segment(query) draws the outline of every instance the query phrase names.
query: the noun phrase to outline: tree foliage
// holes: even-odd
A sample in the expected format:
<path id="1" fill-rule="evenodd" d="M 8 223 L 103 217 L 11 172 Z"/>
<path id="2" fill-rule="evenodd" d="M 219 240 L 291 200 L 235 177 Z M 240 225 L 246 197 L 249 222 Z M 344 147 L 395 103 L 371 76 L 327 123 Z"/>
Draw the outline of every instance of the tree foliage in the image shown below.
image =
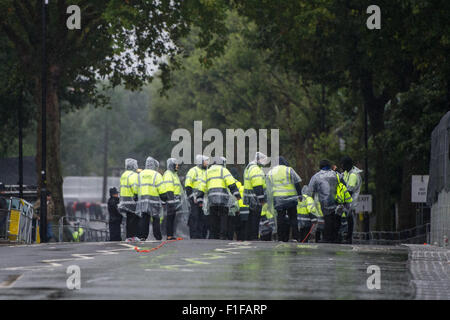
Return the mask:
<path id="1" fill-rule="evenodd" d="M 366 25 L 368 1 L 350 0 L 285 0 L 233 0 L 146 1 L 138 0 L 75 0 L 70 3 L 79 5 L 82 12 L 82 29 L 70 31 L 65 28 L 67 2 L 60 0 L 49 5 L 48 109 L 50 166 L 49 184 L 60 188 L 59 127 L 60 110 L 74 110 L 90 102 L 90 107 L 81 113 L 63 116 L 65 149 L 81 148 L 74 137 L 78 134 L 85 137 L 104 131 L 106 115 L 110 116 L 111 125 L 120 127 L 117 122 L 137 122 L 140 132 L 149 133 L 145 138 L 128 128 L 118 132 L 111 151 L 110 165 L 123 155 L 113 147 L 127 136 L 135 147 L 127 145 L 125 153 L 141 157 L 151 154 L 168 158 L 170 134 L 176 128 L 192 128 L 194 120 L 203 120 L 203 128 L 280 128 L 280 152 L 288 158 L 306 181 L 316 171 L 318 159 L 328 158 L 337 163 L 343 154 L 349 154 L 361 165 L 365 152 L 363 147 L 364 111 L 368 113 L 369 133 L 369 191 L 375 198 L 376 230 L 392 229 L 393 204 L 399 203 L 400 229 L 414 225 L 414 216 L 410 201 L 410 175 L 427 173 L 431 129 L 450 107 L 450 67 L 448 60 L 450 37 L 450 2 L 442 0 L 381 0 L 376 3 L 381 9 L 381 30 L 369 30 Z M 1 71 L 12 76 L 0 80 L 2 86 L 0 112 L 4 119 L 12 119 L 12 113 L 5 112 L 7 106 L 16 105 L 18 94 L 6 91 L 22 84 L 38 109 L 25 109 L 37 117 L 37 136 L 40 136 L 40 18 L 39 1 L 0 0 Z M 142 120 L 147 108 L 137 109 L 143 102 L 129 102 L 125 99 L 144 99 L 142 95 L 126 95 L 122 90 L 113 94 L 102 85 L 136 90 L 154 78 L 158 65 L 160 81 L 148 89 L 153 127 L 148 128 Z M 82 158 L 64 153 L 64 163 L 76 163 L 70 172 L 99 172 L 93 164 L 84 166 Z M 103 135 L 99 134 L 84 146 L 97 157 Z M 107 103 L 111 97 L 111 112 L 94 108 Z M 37 144 L 37 158 L 39 162 L 41 147 Z M 25 83 L 20 75 L 27 74 Z M 10 125 L 12 120 L 1 120 Z M 229 10 L 230 4 L 237 12 Z"/>
<path id="2" fill-rule="evenodd" d="M 447 59 L 449 48 L 449 19 L 450 7 L 448 1 L 418 1 L 412 0 L 380 1 L 376 4 L 381 8 L 382 25 L 380 30 L 369 30 L 366 26 L 366 9 L 371 3 L 367 1 L 338 0 L 310 1 L 264 1 L 264 6 L 258 1 L 244 1 L 236 0 L 236 5 L 240 13 L 255 22 L 258 28 L 258 48 L 271 49 L 271 62 L 276 65 L 282 65 L 301 74 L 303 78 L 332 87 L 346 87 L 358 93 L 369 116 L 369 128 L 374 151 L 371 163 L 375 169 L 376 229 L 383 230 L 391 228 L 393 199 L 390 194 L 391 190 L 385 187 L 392 184 L 389 174 L 389 167 L 392 156 L 388 153 L 391 147 L 385 138 L 387 116 L 385 112 L 387 103 L 395 98 L 398 93 L 407 93 L 415 84 L 420 86 L 424 76 L 434 74 L 437 79 L 444 79 L 443 87 L 449 89 L 449 67 Z"/>
<path id="3" fill-rule="evenodd" d="M 163 159 L 169 152 L 165 144 L 161 143 L 159 130 L 149 123 L 149 104 L 150 98 L 145 92 L 133 92 L 125 90 L 122 86 L 104 93 L 110 102 L 106 108 L 97 108 L 91 105 L 77 112 L 68 112 L 62 116 L 61 152 L 64 176 L 103 175 L 103 158 L 105 150 L 105 144 L 107 144 L 107 166 L 109 170 L 109 175 L 118 174 L 123 168 L 124 159 L 130 157 L 137 159 L 141 168 L 145 162 L 146 157 L 150 155 L 157 159 Z"/>
<path id="4" fill-rule="evenodd" d="M 230 31 L 228 36 L 229 41 L 222 56 L 212 61 L 211 68 L 203 68 L 197 59 L 203 54 L 201 49 L 194 50 L 186 60 L 183 69 L 173 74 L 174 87 L 166 93 L 169 98 L 156 98 L 152 99 L 151 118 L 153 123 L 164 131 L 168 141 L 172 130 L 179 128 L 192 129 L 194 120 L 202 120 L 204 128 L 219 128 L 225 137 L 225 129 L 280 129 L 280 153 L 285 156 L 298 171 L 304 180 L 308 180 L 316 172 L 320 157 L 330 156 L 337 163 L 342 155 L 339 145 L 339 136 L 347 141 L 348 150 L 358 143 L 353 131 L 357 126 L 358 112 L 352 108 L 353 98 L 346 89 L 335 90 L 326 86 L 305 81 L 299 74 L 268 63 L 271 51 L 267 49 L 263 51 L 255 47 L 251 38 L 255 35 L 256 27 L 235 13 L 230 13 L 227 20 L 227 26 Z M 351 109 L 349 119 L 343 110 Z M 195 40 L 194 34 L 185 41 L 190 42 Z"/>
<path id="5" fill-rule="evenodd" d="M 282 152 L 297 163 L 298 169 L 308 178 L 317 159 L 327 157 L 337 161 L 342 154 L 339 148 L 338 135 L 345 138 L 347 145 L 345 152 L 351 155 L 361 164 L 365 152 L 363 148 L 363 129 L 364 109 L 369 115 L 369 191 L 375 195 L 376 230 L 388 230 L 392 228 L 394 202 L 400 202 L 400 229 L 413 226 L 414 214 L 410 202 L 410 179 L 411 173 L 424 172 L 429 154 L 429 140 L 432 125 L 449 109 L 449 77 L 447 57 L 449 41 L 449 3 L 444 1 L 382 1 L 378 4 L 382 11 L 382 30 L 369 30 L 366 26 L 368 2 L 331 0 L 320 1 L 233 1 L 240 15 L 249 19 L 241 24 L 231 21 L 230 43 L 222 58 L 213 61 L 213 66 L 205 72 L 194 60 L 188 61 L 185 71 L 176 75 L 177 89 L 167 101 L 157 102 L 153 116 L 156 123 L 163 123 L 166 128 L 191 127 L 194 119 L 202 119 L 207 125 L 220 128 L 231 127 L 281 127 Z M 189 112 L 178 112 L 174 105 L 182 106 Z"/>
<path id="6" fill-rule="evenodd" d="M 213 56 L 219 52 L 224 40 L 220 35 L 223 30 L 222 16 L 226 5 L 223 1 L 178 1 L 168 0 L 154 1 L 132 0 L 79 0 L 69 1 L 59 0 L 48 4 L 48 28 L 46 37 L 47 57 L 47 152 L 47 183 L 53 194 L 57 210 L 62 214 L 65 210 L 63 205 L 60 148 L 60 127 L 61 107 L 75 108 L 87 104 L 104 105 L 106 101 L 102 88 L 96 85 L 99 79 L 108 79 L 108 84 L 112 87 L 122 84 L 128 89 L 137 89 L 153 78 L 152 62 L 164 71 L 163 84 L 168 87 L 170 78 L 166 73 L 177 66 L 177 61 L 168 64 L 174 54 L 180 53 L 179 39 L 187 34 L 193 25 L 198 26 L 201 31 L 197 45 L 205 48 L 207 55 Z M 26 70 L 27 78 L 33 82 L 33 86 L 30 90 L 37 108 L 37 137 L 41 136 L 42 129 L 41 122 L 41 63 L 42 59 L 41 36 L 41 1 L 26 0 L 22 1 L 8 0 L 0 0 L 0 29 L 2 38 L 8 38 L 7 45 L 11 48 L 22 70 Z M 82 22 L 81 30 L 70 30 L 66 27 L 67 11 L 68 5 L 77 5 L 81 8 Z M 38 139 L 37 148 L 37 171 L 41 173 L 41 146 Z"/>

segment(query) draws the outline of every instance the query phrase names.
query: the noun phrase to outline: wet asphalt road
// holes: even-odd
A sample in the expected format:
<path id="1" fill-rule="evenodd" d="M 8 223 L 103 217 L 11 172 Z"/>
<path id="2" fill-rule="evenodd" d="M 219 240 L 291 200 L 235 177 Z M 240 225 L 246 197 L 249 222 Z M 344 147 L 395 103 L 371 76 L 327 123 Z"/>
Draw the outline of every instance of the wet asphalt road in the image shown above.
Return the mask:
<path id="1" fill-rule="evenodd" d="M 403 247 L 321 244 L 307 244 L 272 242 L 245 242 L 214 240 L 182 240 L 163 245 L 160 249 L 147 253 L 136 253 L 133 245 L 118 242 L 86 243 L 55 243 L 27 246 L 0 246 L 0 299 L 192 299 L 197 300 L 278 299 L 415 299 L 415 289 L 411 282 L 411 275 L 407 267 L 408 249 Z M 77 290 L 68 290 L 66 282 L 69 276 L 66 272 L 69 265 L 80 266 L 81 289 Z M 381 273 L 381 289 L 368 289 L 366 281 L 370 275 L 366 269 L 372 265 L 380 266 Z M 158 246 L 161 241 L 149 241 L 137 244 L 142 250 Z"/>

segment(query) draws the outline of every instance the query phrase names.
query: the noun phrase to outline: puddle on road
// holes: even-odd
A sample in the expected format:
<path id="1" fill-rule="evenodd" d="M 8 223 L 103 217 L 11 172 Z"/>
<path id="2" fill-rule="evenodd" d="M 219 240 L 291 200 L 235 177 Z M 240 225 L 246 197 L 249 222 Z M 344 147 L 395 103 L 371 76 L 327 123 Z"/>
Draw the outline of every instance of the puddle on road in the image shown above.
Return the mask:
<path id="1" fill-rule="evenodd" d="M 410 286 L 410 276 L 407 265 L 408 254 L 406 250 L 352 251 L 352 246 L 345 246 L 303 247 L 287 244 L 282 244 L 269 248 L 263 248 L 253 251 L 249 251 L 237 257 L 229 257 L 224 266 L 215 266 L 216 272 L 205 281 L 208 285 L 201 288 L 213 290 L 226 289 L 226 295 L 238 299 L 251 299 L 256 297 L 263 297 L 271 299 L 390 299 L 413 299 L 415 290 Z M 381 289 L 368 289 L 367 280 L 371 275 L 366 269 L 372 265 L 380 266 L 381 273 Z"/>

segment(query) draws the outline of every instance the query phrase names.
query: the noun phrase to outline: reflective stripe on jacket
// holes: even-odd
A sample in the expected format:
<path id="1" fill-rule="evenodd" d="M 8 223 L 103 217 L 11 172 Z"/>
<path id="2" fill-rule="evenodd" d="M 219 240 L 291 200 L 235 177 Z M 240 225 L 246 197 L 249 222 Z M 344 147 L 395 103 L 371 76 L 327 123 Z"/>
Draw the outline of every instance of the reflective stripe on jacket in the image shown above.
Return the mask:
<path id="1" fill-rule="evenodd" d="M 264 194 L 256 195 L 253 188 L 260 186 L 265 190 L 266 188 L 265 175 L 262 169 L 258 165 L 254 163 L 250 163 L 246 168 L 244 172 L 244 182 L 243 203 L 246 205 L 255 205 L 257 202 L 256 198 L 261 201 L 264 200 L 265 196 Z"/>
<path id="2" fill-rule="evenodd" d="M 205 192 L 201 189 L 205 187 L 204 186 L 206 182 L 206 170 L 203 169 L 198 167 L 199 166 L 195 166 L 190 169 L 186 175 L 185 186 L 185 187 L 189 187 L 193 189 L 193 191 L 199 190 Z M 194 194 L 194 193 L 195 192 L 193 192 L 191 196 L 192 198 Z"/>
<path id="3" fill-rule="evenodd" d="M 137 182 L 138 174 L 130 170 L 126 170 L 122 175 L 120 179 L 120 196 L 123 197 L 132 197 L 137 194 Z"/>
<path id="4" fill-rule="evenodd" d="M 293 182 L 292 172 L 292 168 L 282 165 L 278 165 L 270 170 L 267 176 L 271 186 L 270 191 L 273 198 L 274 204 L 274 208 L 277 210 L 285 208 L 297 206 L 298 201 L 298 197 L 297 190 Z"/>
<path id="5" fill-rule="evenodd" d="M 124 214 L 127 212 L 134 213 L 136 209 L 136 202 L 134 199 L 138 192 L 138 175 L 135 171 L 127 170 L 122 175 L 120 179 L 120 201 L 118 205 L 118 210 Z"/>
<path id="6" fill-rule="evenodd" d="M 212 165 L 206 172 L 206 181 L 205 188 L 201 187 L 200 190 L 205 192 L 208 197 L 208 201 L 210 205 L 229 205 L 229 195 L 228 188 L 237 182 L 236 181 L 231 174 L 228 169 L 221 165 Z M 238 190 L 235 191 L 237 197 Z"/>
<path id="7" fill-rule="evenodd" d="M 176 195 L 181 195 L 181 183 L 177 173 L 170 170 L 166 170 L 162 178 L 163 178 L 162 187 L 163 192 L 161 193 L 172 192 Z"/>
<path id="8" fill-rule="evenodd" d="M 160 173 L 154 170 L 150 169 L 145 169 L 139 173 L 138 180 L 138 193 L 139 199 L 137 208 L 137 212 L 144 213 L 148 213 L 155 217 L 159 215 L 162 207 L 162 202 L 159 194 L 163 194 L 162 181 L 162 177 Z"/>

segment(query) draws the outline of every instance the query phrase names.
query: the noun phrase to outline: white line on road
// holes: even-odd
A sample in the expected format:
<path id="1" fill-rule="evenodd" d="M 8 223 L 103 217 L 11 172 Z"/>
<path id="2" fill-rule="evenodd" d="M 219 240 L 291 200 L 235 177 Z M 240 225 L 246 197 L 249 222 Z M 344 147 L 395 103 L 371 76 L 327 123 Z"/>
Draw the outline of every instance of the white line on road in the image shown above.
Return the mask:
<path id="1" fill-rule="evenodd" d="M 95 259 L 95 256 L 102 255 L 115 255 L 119 253 L 117 252 L 123 251 L 127 251 L 134 250 L 135 246 L 127 244 L 120 243 L 119 245 L 127 247 L 126 248 L 106 250 L 97 250 L 93 253 L 77 254 L 71 254 L 72 257 L 66 258 L 54 259 L 50 259 L 42 260 L 41 262 L 47 265 L 29 266 L 22 266 L 2 268 L 1 267 L 0 271 L 15 271 L 20 270 L 29 271 L 45 269 L 53 268 L 62 266 L 61 262 L 73 261 L 84 260 L 91 260 Z"/>
<path id="2" fill-rule="evenodd" d="M 18 275 L 13 275 L 9 276 L 9 279 L 0 283 L 0 289 L 7 288 L 11 288 L 16 282 L 17 281 L 24 275 L 22 274 Z"/>
<path id="3" fill-rule="evenodd" d="M 208 265 L 212 263 L 204 260 L 210 260 L 223 259 L 227 257 L 223 253 L 230 254 L 239 254 L 242 252 L 234 252 L 230 250 L 234 250 L 258 248 L 254 246 L 249 246 L 250 242 L 232 242 L 227 244 L 228 246 L 232 246 L 234 247 L 222 248 L 216 248 L 213 250 L 220 253 L 211 252 L 201 253 L 202 257 L 185 258 L 181 259 L 189 263 L 185 264 L 160 265 L 156 268 L 148 268 L 144 271 L 165 270 L 191 272 L 195 271 L 185 267 L 192 267 L 200 265 Z"/>

